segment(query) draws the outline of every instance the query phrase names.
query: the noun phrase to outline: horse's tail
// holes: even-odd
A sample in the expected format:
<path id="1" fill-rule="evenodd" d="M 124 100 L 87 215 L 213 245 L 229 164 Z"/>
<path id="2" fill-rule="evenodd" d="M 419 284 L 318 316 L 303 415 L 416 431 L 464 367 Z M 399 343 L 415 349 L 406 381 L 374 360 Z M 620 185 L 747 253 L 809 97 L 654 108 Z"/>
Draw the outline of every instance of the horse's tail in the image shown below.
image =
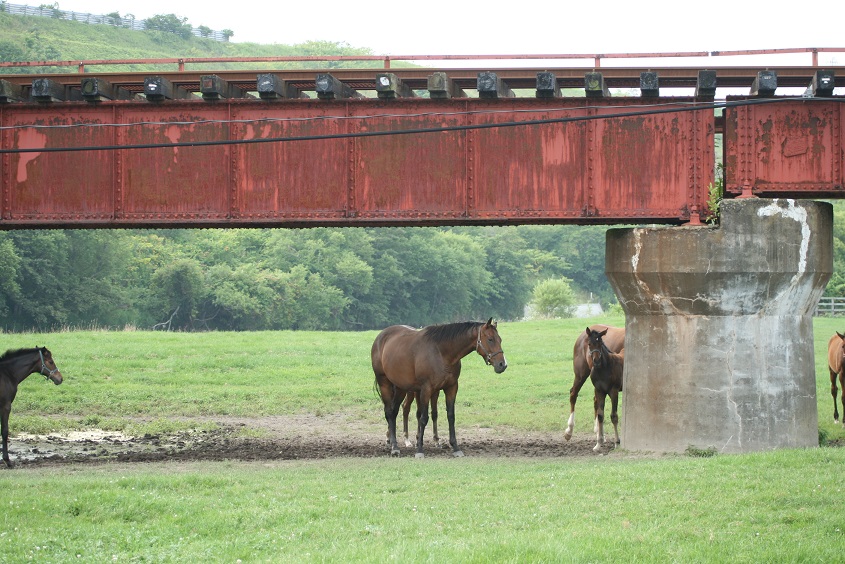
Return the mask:
<path id="1" fill-rule="evenodd" d="M 382 399 L 380 389 L 378 385 L 378 378 L 374 376 L 373 385 L 373 392 L 375 397 L 380 400 Z"/>
<path id="2" fill-rule="evenodd" d="M 374 375 L 373 386 L 373 391 L 376 398 L 382 400 L 381 392 L 379 386 L 378 375 L 379 369 L 376 365 L 377 352 L 380 359 L 381 353 L 383 331 L 377 335 L 371 349 L 371 356 Z M 379 365 L 380 367 L 380 360 Z"/>

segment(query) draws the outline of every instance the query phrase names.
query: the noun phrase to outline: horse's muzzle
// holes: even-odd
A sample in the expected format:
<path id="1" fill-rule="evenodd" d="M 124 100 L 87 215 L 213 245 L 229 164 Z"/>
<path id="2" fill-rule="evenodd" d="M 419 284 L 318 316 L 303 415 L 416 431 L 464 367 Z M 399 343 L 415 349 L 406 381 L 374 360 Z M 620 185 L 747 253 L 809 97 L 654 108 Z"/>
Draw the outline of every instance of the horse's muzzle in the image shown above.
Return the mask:
<path id="1" fill-rule="evenodd" d="M 501 373 L 505 371 L 508 365 L 503 354 L 501 360 L 496 362 L 492 362 L 494 369 L 495 373 Z"/>
<path id="2" fill-rule="evenodd" d="M 48 378 L 50 380 L 56 385 L 60 385 L 62 383 L 63 379 L 61 372 L 57 371 L 54 373 L 49 375 Z"/>

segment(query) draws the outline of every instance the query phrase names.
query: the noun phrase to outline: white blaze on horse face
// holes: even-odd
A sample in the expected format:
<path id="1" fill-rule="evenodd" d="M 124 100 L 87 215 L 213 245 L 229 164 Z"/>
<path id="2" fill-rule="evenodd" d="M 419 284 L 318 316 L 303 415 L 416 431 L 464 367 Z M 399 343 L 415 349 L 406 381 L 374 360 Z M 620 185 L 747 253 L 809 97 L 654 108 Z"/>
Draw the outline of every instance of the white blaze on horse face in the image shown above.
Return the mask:
<path id="1" fill-rule="evenodd" d="M 502 353 L 502 358 L 501 362 L 497 363 L 494 364 L 494 370 L 496 373 L 500 373 L 504 372 L 507 368 L 508 365 L 504 355 L 504 353 Z"/>

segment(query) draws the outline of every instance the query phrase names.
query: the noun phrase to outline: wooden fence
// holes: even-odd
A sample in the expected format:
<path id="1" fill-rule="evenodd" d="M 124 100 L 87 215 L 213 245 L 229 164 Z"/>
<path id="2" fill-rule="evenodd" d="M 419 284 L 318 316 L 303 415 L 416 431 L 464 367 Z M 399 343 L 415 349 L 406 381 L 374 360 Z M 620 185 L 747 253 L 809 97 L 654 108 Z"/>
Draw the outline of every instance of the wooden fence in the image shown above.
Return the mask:
<path id="1" fill-rule="evenodd" d="M 845 297 L 821 297 L 814 312 L 814 316 L 828 317 L 845 316 Z"/>
<path id="2" fill-rule="evenodd" d="M 137 20 L 131 14 L 126 17 L 115 17 L 108 15 L 99 15 L 62 10 L 56 7 L 44 5 L 37 7 L 13 4 L 0 1 L 0 11 L 16 15 L 47 17 L 98 25 L 107 25 L 139 31 L 146 30 L 146 20 Z M 216 31 L 205 28 L 191 28 L 194 36 L 207 38 L 222 42 L 229 42 L 229 36 L 221 31 Z"/>

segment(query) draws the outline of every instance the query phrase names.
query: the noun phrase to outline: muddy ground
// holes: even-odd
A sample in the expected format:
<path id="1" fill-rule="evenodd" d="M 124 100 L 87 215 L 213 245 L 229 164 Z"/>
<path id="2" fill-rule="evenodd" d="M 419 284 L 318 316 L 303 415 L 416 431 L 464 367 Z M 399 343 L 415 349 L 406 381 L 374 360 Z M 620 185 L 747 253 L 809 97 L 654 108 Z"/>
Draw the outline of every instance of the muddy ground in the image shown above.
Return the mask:
<path id="1" fill-rule="evenodd" d="M 386 424 L 347 421 L 339 416 L 275 416 L 251 419 L 231 418 L 210 419 L 219 426 L 215 430 L 188 431 L 167 435 L 126 436 L 122 433 L 96 430 L 36 436 L 12 433 L 9 443 L 10 457 L 16 466 L 115 462 L 192 461 L 238 460 L 249 461 L 337 458 L 342 457 L 362 458 L 389 457 L 385 439 Z M 538 433 L 494 428 L 463 427 L 457 426 L 458 441 L 466 456 L 483 457 L 564 457 L 597 456 L 613 452 L 612 426 L 607 442 L 598 454 L 592 451 L 596 441 L 586 428 L 569 442 L 563 439 L 563 431 Z M 436 448 L 427 429 L 425 457 L 452 457 L 450 448 Z M 414 447 L 403 447 L 401 456 L 414 456 Z M 449 438 L 445 425 L 440 435 Z"/>

